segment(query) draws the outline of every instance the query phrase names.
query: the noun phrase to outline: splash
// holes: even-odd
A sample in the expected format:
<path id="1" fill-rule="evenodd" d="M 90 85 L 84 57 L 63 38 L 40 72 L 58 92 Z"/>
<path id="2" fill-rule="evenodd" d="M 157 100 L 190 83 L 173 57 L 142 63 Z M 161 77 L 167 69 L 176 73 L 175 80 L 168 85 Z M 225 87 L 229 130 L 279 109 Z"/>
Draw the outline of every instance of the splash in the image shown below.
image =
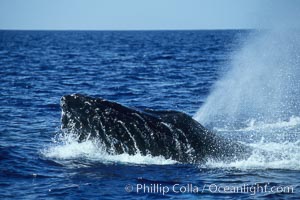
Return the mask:
<path id="1" fill-rule="evenodd" d="M 60 133 L 53 139 L 53 143 L 41 152 L 45 157 L 57 160 L 74 160 L 83 159 L 87 161 L 104 163 L 105 164 L 112 164 L 116 163 L 127 164 L 139 164 L 162 165 L 176 164 L 176 161 L 170 159 L 166 159 L 161 156 L 154 157 L 150 155 L 143 155 L 139 154 L 131 155 L 125 153 L 118 155 L 114 155 L 108 154 L 101 142 L 96 140 L 89 140 L 82 142 L 78 142 L 77 138 L 70 134 L 64 134 Z"/>
<path id="2" fill-rule="evenodd" d="M 239 160 L 231 162 L 222 161 L 210 160 L 206 163 L 204 167 L 213 168 L 235 168 L 244 170 L 245 169 L 277 169 L 296 170 L 300 170 L 300 166 L 299 162 L 300 158 L 300 140 L 295 142 L 267 142 L 262 140 L 256 143 L 248 144 L 249 148 L 253 148 L 254 150 L 252 154 L 249 158 L 243 160 Z"/>
<path id="3" fill-rule="evenodd" d="M 236 128 L 230 129 L 227 127 L 220 128 L 216 127 L 212 129 L 215 131 L 220 132 L 226 132 L 230 131 L 239 132 L 255 132 L 259 131 L 264 132 L 270 132 L 271 130 L 275 130 L 271 132 L 273 132 L 278 130 L 285 131 L 292 130 L 300 126 L 300 117 L 292 116 L 287 120 L 280 121 L 282 120 L 280 120 L 276 122 L 269 123 L 265 123 L 261 121 L 257 121 L 256 119 L 249 119 L 246 123 L 242 128 Z"/>

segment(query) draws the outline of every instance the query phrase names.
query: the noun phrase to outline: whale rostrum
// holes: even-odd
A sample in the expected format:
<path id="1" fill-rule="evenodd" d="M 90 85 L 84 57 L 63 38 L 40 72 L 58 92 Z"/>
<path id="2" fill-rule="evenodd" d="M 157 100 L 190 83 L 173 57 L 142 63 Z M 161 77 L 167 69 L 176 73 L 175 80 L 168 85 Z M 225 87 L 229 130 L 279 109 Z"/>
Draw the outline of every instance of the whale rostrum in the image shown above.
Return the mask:
<path id="1" fill-rule="evenodd" d="M 109 154 L 121 154 L 126 153 L 130 155 L 139 154 L 143 155 L 162 156 L 168 159 L 172 159 L 184 163 L 195 163 L 203 161 L 209 158 L 218 159 L 230 159 L 246 156 L 249 151 L 244 145 L 226 139 L 221 136 L 209 131 L 187 114 L 176 111 L 159 111 L 148 109 L 142 111 L 124 106 L 120 104 L 100 98 L 96 98 L 78 94 L 64 95 L 61 99 L 62 116 L 61 120 L 62 124 L 62 130 L 76 135 L 79 142 L 98 139 Z"/>

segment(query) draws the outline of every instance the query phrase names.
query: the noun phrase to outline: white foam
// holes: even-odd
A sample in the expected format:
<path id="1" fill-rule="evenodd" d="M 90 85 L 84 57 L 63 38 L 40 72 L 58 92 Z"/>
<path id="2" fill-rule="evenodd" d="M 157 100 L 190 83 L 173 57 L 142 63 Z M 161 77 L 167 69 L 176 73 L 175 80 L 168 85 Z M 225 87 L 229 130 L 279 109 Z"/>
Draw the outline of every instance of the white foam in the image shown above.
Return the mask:
<path id="1" fill-rule="evenodd" d="M 246 128 L 242 129 L 242 131 L 243 131 L 262 130 L 263 129 L 274 129 L 289 128 L 293 128 L 298 125 L 300 125 L 300 117 L 296 116 L 292 116 L 286 121 L 278 120 L 277 122 L 271 123 L 260 122 L 255 120 L 254 119 L 250 120 L 250 122 Z"/>
<path id="2" fill-rule="evenodd" d="M 111 163 L 137 164 L 163 165 L 175 164 L 177 162 L 171 159 L 166 159 L 162 156 L 154 157 L 150 155 L 145 156 L 138 153 L 134 155 L 130 155 L 126 153 L 118 155 L 111 155 L 106 152 L 104 147 L 98 142 L 89 140 L 81 143 L 77 142 L 75 138 L 69 136 L 65 136 L 64 141 L 60 142 L 54 141 L 56 142 L 42 151 L 42 154 L 48 158 L 62 160 L 77 159 L 81 158 L 86 159 L 92 161 L 97 161 L 108 164 Z M 59 139 L 62 140 L 62 138 Z"/>
<path id="3" fill-rule="evenodd" d="M 262 141 L 248 145 L 254 149 L 252 154 L 247 159 L 230 162 L 222 161 L 210 160 L 203 166 L 210 168 L 226 168 L 249 169 L 281 169 L 296 170 L 300 170 L 300 140 L 293 142 L 281 142 L 283 143 L 266 142 L 262 140 Z"/>
<path id="4" fill-rule="evenodd" d="M 252 119 L 248 120 L 245 127 L 236 129 L 234 128 L 220 127 L 214 127 L 213 129 L 216 131 L 225 132 L 223 131 L 229 132 L 227 131 L 237 132 L 264 131 L 264 132 L 278 129 L 278 130 L 285 129 L 283 130 L 292 129 L 300 125 L 300 117 L 298 116 L 292 116 L 287 120 L 278 120 L 274 122 L 266 123 L 268 122 L 259 121 L 255 119 Z"/>

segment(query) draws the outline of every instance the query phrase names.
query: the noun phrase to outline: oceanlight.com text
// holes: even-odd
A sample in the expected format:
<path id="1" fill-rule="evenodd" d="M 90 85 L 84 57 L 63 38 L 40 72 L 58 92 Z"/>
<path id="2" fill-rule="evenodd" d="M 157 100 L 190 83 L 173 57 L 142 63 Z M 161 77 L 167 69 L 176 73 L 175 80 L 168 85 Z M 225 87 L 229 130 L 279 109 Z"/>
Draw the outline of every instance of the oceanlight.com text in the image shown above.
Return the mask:
<path id="1" fill-rule="evenodd" d="M 158 183 L 157 184 L 153 183 L 154 184 L 128 184 L 124 187 L 126 192 L 134 192 L 138 194 L 160 194 L 164 195 L 170 193 L 184 194 L 191 193 L 189 194 L 206 193 L 210 193 L 214 194 L 215 193 L 224 194 L 237 193 L 253 195 L 260 193 L 272 194 L 277 193 L 294 193 L 294 186 L 291 185 L 287 186 L 273 186 L 268 183 L 256 183 L 251 185 L 249 184 L 235 185 L 213 184 L 215 183 L 207 184 L 203 184 L 202 186 L 190 183 L 186 184 L 182 184 L 166 185 Z"/>

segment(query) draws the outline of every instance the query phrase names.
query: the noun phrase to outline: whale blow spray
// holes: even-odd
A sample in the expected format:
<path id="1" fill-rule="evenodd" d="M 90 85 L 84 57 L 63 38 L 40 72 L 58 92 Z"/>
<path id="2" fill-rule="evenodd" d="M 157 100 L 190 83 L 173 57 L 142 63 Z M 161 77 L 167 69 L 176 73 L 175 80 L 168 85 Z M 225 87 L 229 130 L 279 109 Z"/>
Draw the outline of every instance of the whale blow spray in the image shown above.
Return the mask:
<path id="1" fill-rule="evenodd" d="M 287 120 L 292 117 L 300 115 L 300 103 L 299 99 L 300 95 L 300 35 L 298 30 L 277 30 L 259 31 L 254 33 L 248 38 L 243 47 L 233 58 L 231 68 L 225 76 L 215 84 L 211 93 L 204 104 L 193 117 L 206 126 L 228 127 L 242 126 L 249 123 L 252 120 L 269 123 Z"/>

